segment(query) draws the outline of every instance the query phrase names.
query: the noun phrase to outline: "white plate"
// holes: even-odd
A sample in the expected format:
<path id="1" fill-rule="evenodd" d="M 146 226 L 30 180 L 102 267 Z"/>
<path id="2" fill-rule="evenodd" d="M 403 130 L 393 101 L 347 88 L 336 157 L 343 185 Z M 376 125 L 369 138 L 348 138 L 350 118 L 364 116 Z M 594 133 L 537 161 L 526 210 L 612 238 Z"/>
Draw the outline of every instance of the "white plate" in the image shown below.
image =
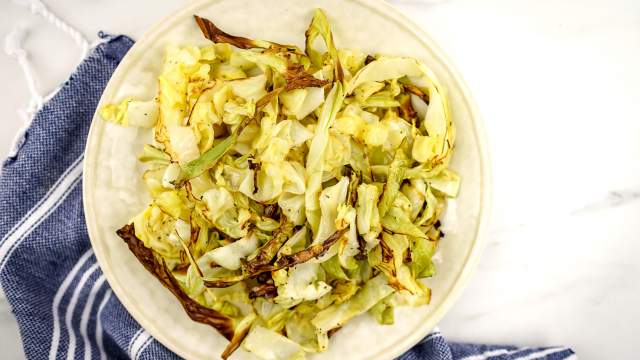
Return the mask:
<path id="1" fill-rule="evenodd" d="M 390 359 L 407 350 L 431 330 L 444 315 L 459 295 L 478 260 L 482 246 L 481 233 L 487 222 L 490 192 L 489 165 L 484 135 L 478 115 L 468 91 L 460 77 L 442 53 L 420 29 L 396 10 L 382 1 L 350 0 L 299 1 L 295 0 L 224 0 L 197 2 L 159 22 L 133 46 L 115 72 L 102 95 L 100 106 L 131 96 L 150 99 L 156 94 L 156 77 L 159 72 L 164 49 L 168 44 L 187 45 L 207 45 L 192 18 L 193 13 L 209 18 L 228 33 L 303 46 L 305 30 L 312 16 L 313 8 L 324 8 L 333 28 L 335 40 L 339 47 L 359 48 L 369 53 L 412 56 L 421 59 L 433 70 L 448 89 L 457 133 L 457 144 L 452 166 L 463 177 L 459 198 L 449 202 L 443 223 L 446 236 L 441 242 L 437 275 L 426 282 L 433 290 L 432 302 L 429 306 L 397 308 L 394 326 L 381 326 L 366 315 L 353 320 L 332 337 L 328 351 L 313 357 L 325 359 Z M 95 115 L 86 147 L 83 184 L 85 215 L 91 241 L 98 261 L 112 289 L 129 312 L 152 336 L 182 357 L 209 359 L 220 354 L 227 341 L 210 327 L 191 321 L 173 296 L 139 264 L 115 231 L 146 206 L 149 200 L 141 180 L 142 166 L 135 161 L 144 143 L 150 140 L 150 132 L 107 124 Z M 248 354 L 239 349 L 234 358 L 249 358 Z"/>

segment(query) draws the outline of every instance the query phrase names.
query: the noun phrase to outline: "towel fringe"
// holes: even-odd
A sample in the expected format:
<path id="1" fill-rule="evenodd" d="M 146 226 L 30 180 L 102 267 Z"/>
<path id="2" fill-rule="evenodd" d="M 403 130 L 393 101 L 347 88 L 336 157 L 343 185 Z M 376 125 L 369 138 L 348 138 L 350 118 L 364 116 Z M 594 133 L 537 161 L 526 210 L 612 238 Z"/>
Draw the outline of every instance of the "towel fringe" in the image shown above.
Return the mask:
<path id="1" fill-rule="evenodd" d="M 18 110 L 18 114 L 23 121 L 23 124 L 14 138 L 8 157 L 12 158 L 16 156 L 24 141 L 25 135 L 35 114 L 43 107 L 44 103 L 55 95 L 59 91 L 60 87 L 45 96 L 42 95 L 38 89 L 38 84 L 35 73 L 29 60 L 29 54 L 24 48 L 23 44 L 28 32 L 24 26 L 17 25 L 5 38 L 5 50 L 6 54 L 15 59 L 19 65 L 24 75 L 31 98 L 26 108 Z M 32 13 L 40 16 L 60 30 L 71 37 L 72 39 L 81 50 L 80 62 L 88 55 L 90 47 L 88 40 L 83 36 L 81 32 L 74 28 L 50 11 L 42 1 L 38 0 L 12 0 L 16 4 L 27 7 Z"/>
<path id="2" fill-rule="evenodd" d="M 34 14 L 42 16 L 46 20 L 60 30 L 71 37 L 76 44 L 81 50 L 80 62 L 84 59 L 88 53 L 90 47 L 89 42 L 82 33 L 73 27 L 49 10 L 43 2 L 39 0 L 13 0 L 13 2 L 19 5 L 27 7 Z"/>

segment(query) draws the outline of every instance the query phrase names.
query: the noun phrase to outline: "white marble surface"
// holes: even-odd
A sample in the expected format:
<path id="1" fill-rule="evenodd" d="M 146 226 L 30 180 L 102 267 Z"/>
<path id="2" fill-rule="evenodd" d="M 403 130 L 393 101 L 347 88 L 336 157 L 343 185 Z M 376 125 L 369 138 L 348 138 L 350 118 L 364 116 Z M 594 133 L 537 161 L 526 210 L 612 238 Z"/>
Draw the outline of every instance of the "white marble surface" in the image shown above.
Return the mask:
<path id="1" fill-rule="evenodd" d="M 391 0 L 428 31 L 454 61 L 469 84 L 484 117 L 492 154 L 494 173 L 494 207 L 487 248 L 472 283 L 439 327 L 453 340 L 531 345 L 571 345 L 583 359 L 633 359 L 640 351 L 637 335 L 640 331 L 640 283 L 635 276 L 640 273 L 640 221 L 640 106 L 640 3 L 636 0 L 536 0 L 453 0 L 447 1 Z M 79 28 L 92 41 L 98 30 L 139 36 L 143 30 L 185 1 L 62 0 L 48 3 L 51 9 Z M 24 8 L 6 0 L 0 3 L 0 35 L 5 35 L 15 25 L 22 24 L 31 30 L 25 46 L 31 52 L 41 91 L 48 92 L 65 79 L 76 64 L 78 51 L 73 42 Z M 7 56 L 0 54 L 0 105 L 4 112 L 0 135 L 0 153 L 5 154 L 20 123 L 16 110 L 28 104 L 29 95 L 17 64 Z M 3 359 L 23 358 L 17 329 L 5 302 L 0 299 L 0 347 Z"/>

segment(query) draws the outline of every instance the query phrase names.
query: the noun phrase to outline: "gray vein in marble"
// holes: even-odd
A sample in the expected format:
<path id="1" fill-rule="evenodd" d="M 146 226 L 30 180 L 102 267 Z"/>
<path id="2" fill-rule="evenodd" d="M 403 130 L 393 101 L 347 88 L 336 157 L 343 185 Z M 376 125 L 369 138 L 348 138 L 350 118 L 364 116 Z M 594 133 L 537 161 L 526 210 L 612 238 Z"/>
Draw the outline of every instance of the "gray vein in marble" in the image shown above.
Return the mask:
<path id="1" fill-rule="evenodd" d="M 635 201 L 640 200 L 640 191 L 624 190 L 614 191 L 609 192 L 607 196 L 603 199 L 590 203 L 589 203 L 582 207 L 571 212 L 571 215 L 577 215 L 585 213 L 590 212 L 601 210 L 608 208 L 617 207 L 622 206 Z"/>

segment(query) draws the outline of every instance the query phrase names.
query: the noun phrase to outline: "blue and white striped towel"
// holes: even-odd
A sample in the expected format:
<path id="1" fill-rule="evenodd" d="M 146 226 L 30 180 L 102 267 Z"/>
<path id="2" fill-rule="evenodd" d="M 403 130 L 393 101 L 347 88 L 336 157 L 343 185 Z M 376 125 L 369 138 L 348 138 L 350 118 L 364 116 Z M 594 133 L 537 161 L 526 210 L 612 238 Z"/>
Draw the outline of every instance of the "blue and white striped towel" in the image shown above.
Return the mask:
<path id="1" fill-rule="evenodd" d="M 127 312 L 109 288 L 93 254 L 85 226 L 82 202 L 81 179 L 84 147 L 90 123 L 101 94 L 115 68 L 134 42 L 129 37 L 118 36 L 109 38 L 94 49 L 56 95 L 37 113 L 16 155 L 5 161 L 0 179 L 0 282 L 19 325 L 26 356 L 31 359 L 85 358 L 94 359 L 132 358 L 137 359 L 172 359 L 178 357 L 152 338 Z M 523 348 L 447 343 L 438 332 L 434 332 L 400 358 L 404 360 L 425 359 L 563 359 L 574 356 L 568 348 Z"/>

